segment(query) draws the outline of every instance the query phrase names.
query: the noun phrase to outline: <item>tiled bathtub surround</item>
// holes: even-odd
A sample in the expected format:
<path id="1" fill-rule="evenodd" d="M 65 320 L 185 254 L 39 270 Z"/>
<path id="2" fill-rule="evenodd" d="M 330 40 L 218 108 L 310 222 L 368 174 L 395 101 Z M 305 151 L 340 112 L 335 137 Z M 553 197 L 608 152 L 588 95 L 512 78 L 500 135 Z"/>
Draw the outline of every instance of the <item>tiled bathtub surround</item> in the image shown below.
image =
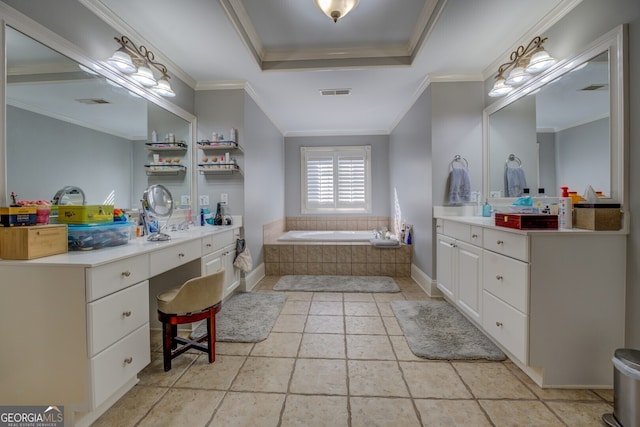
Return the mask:
<path id="1" fill-rule="evenodd" d="M 374 247 L 365 242 L 278 242 L 277 240 L 284 232 L 294 230 L 304 231 L 341 230 L 371 230 L 389 227 L 389 218 L 376 216 L 362 217 L 328 216 L 324 217 L 290 217 L 267 224 L 263 227 L 265 271 L 268 276 L 281 275 L 379 275 L 403 277 L 410 277 L 412 247 L 407 245 L 394 249 L 387 248 L 383 249 Z"/>

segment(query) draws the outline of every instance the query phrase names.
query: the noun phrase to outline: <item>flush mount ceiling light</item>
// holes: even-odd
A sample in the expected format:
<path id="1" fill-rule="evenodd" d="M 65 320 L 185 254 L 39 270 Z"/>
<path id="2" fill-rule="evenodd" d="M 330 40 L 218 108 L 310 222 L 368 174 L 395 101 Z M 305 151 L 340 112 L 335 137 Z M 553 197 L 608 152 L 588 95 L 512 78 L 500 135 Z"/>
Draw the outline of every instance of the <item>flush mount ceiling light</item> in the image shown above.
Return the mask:
<path id="1" fill-rule="evenodd" d="M 348 14 L 351 10 L 357 6 L 359 0 L 314 0 L 315 4 L 330 18 L 335 22 L 336 22 L 341 18 Z"/>
<path id="2" fill-rule="evenodd" d="M 124 36 L 113 38 L 122 46 L 106 61 L 120 72 L 129 76 L 134 80 L 149 89 L 162 96 L 169 97 L 174 97 L 175 93 L 171 88 L 169 81 L 170 76 L 165 65 L 155 61 L 155 55 L 144 46 L 137 47 L 128 37 Z M 155 77 L 153 69 L 159 74 L 158 78 Z"/>
<path id="3" fill-rule="evenodd" d="M 515 87 L 523 84 L 535 75 L 545 70 L 554 65 L 557 61 L 546 52 L 542 46 L 548 39 L 537 36 L 528 43 L 527 47 L 520 46 L 510 54 L 510 62 L 504 63 L 499 67 L 494 85 L 488 96 L 495 97 L 504 96 L 513 90 Z"/>

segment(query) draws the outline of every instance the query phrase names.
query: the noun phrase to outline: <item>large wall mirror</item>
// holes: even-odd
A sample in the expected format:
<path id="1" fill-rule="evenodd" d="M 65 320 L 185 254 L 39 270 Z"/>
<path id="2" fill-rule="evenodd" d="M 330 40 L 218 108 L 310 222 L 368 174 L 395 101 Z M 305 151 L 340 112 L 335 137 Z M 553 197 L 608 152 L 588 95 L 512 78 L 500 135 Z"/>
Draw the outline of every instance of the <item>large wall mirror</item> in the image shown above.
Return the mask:
<path id="1" fill-rule="evenodd" d="M 514 168 L 520 168 L 517 180 L 525 179 L 531 195 L 535 196 L 541 188 L 547 196 L 560 196 L 560 186 L 566 186 L 581 195 L 589 185 L 606 197 L 621 203 L 626 202 L 624 155 L 626 148 L 624 127 L 623 60 L 624 27 L 620 27 L 604 36 L 575 57 L 562 61 L 550 70 L 485 109 L 484 120 L 484 154 L 485 162 L 484 193 L 494 197 L 519 197 L 516 186 L 510 186 L 509 179 Z"/>
<path id="2" fill-rule="evenodd" d="M 182 196 L 192 197 L 192 127 L 194 118 L 181 116 L 157 105 L 140 94 L 112 81 L 11 27 L 6 26 L 6 173 L 5 194 L 16 193 L 20 199 L 36 199 L 51 200 L 58 190 L 69 185 L 83 189 L 86 204 L 112 204 L 125 209 L 139 208 L 144 189 L 151 184 L 162 184 L 170 190 L 177 201 L 186 200 Z M 177 150 L 159 149 L 150 143 L 153 129 L 161 143 L 169 133 L 177 141 L 185 141 L 185 148 Z M 171 167 L 155 167 L 154 154 Z"/>

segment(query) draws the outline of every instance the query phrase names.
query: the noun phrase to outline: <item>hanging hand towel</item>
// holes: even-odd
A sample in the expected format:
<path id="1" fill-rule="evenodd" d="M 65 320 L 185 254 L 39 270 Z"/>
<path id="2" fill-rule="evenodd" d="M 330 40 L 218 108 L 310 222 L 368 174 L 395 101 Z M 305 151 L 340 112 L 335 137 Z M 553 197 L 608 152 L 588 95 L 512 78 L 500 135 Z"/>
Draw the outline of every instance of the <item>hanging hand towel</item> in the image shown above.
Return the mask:
<path id="1" fill-rule="evenodd" d="M 505 182 L 505 197 L 518 197 L 522 196 L 524 188 L 527 188 L 526 178 L 525 177 L 524 170 L 520 167 L 506 167 L 505 170 L 504 180 Z"/>
<path id="2" fill-rule="evenodd" d="M 471 189 L 469 176 L 466 168 L 453 168 L 450 173 L 449 182 L 449 204 L 459 204 L 471 202 Z"/>

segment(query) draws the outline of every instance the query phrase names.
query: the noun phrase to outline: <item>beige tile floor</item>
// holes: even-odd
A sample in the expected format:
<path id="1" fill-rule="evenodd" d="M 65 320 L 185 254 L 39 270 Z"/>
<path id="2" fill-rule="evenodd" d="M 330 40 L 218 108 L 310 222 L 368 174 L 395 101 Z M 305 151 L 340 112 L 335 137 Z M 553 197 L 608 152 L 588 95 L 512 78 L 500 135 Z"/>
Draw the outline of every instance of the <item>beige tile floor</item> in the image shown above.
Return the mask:
<path id="1" fill-rule="evenodd" d="M 205 353 L 186 353 L 173 361 L 173 369 L 166 374 L 162 368 L 160 333 L 152 331 L 152 363 L 140 373 L 140 382 L 97 421 L 93 426 L 252 426 L 395 426 L 603 426 L 600 415 L 612 411 L 612 390 L 552 390 L 539 388 L 511 362 L 463 362 L 429 361 L 415 357 L 408 347 L 389 304 L 393 299 L 428 299 L 417 284 L 408 278 L 395 278 L 403 292 L 394 294 L 319 293 L 289 292 L 287 301 L 269 337 L 261 343 L 217 343 L 216 362 L 208 365 Z M 270 292 L 278 277 L 263 278 L 256 288 L 256 292 Z"/>

